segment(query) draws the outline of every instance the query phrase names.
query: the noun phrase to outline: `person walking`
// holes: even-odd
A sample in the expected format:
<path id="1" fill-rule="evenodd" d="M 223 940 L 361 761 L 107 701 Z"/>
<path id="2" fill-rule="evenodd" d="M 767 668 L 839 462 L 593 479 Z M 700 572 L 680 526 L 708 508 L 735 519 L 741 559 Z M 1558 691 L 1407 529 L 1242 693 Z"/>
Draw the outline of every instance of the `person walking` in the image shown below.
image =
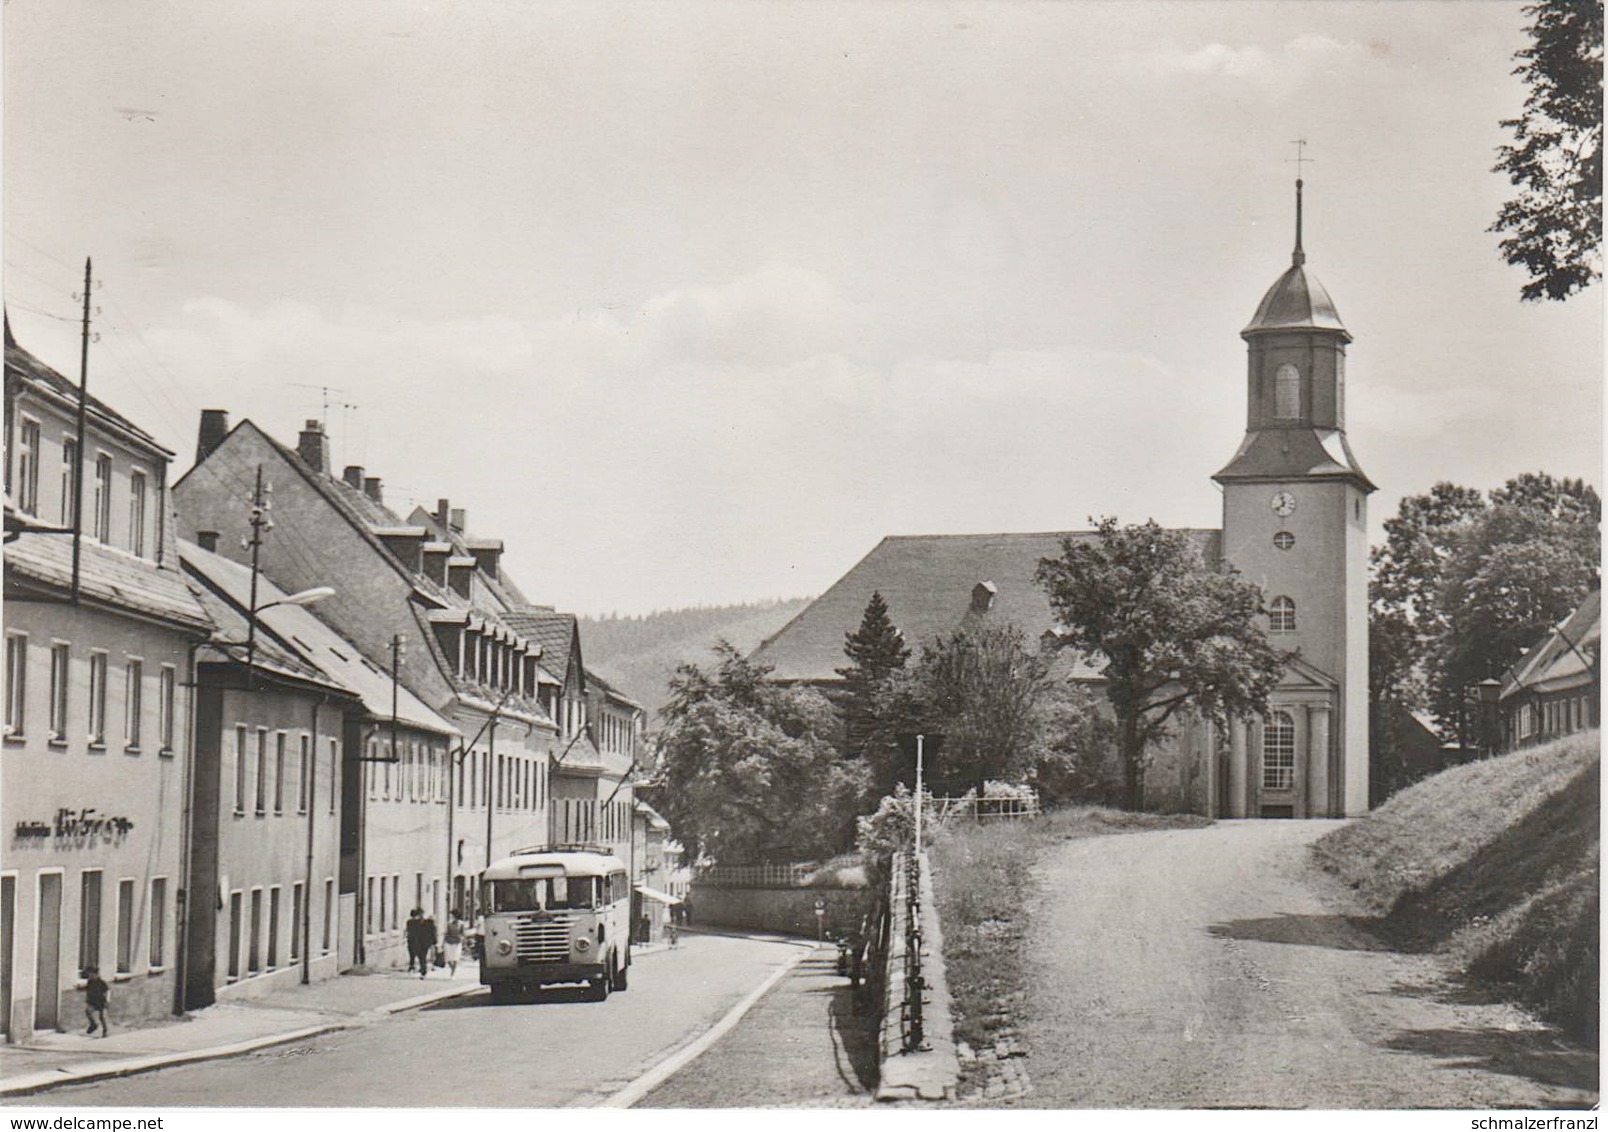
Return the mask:
<path id="1" fill-rule="evenodd" d="M 85 983 L 85 1011 L 88 1022 L 87 1034 L 94 1035 L 98 1028 L 102 1037 L 109 1036 L 109 1027 L 106 1015 L 109 999 L 109 985 L 101 978 L 97 967 L 88 967 L 82 972 Z"/>
<path id="2" fill-rule="evenodd" d="M 420 943 L 421 947 L 420 974 L 421 979 L 426 977 L 434 959 L 438 940 L 437 926 L 433 916 L 421 911 Z"/>
<path id="3" fill-rule="evenodd" d="M 445 926 L 442 939 L 445 962 L 449 971 L 449 976 L 455 976 L 457 966 L 460 959 L 465 926 L 457 910 L 449 910 L 448 920 Z"/>
<path id="4" fill-rule="evenodd" d="M 422 908 L 415 907 L 411 911 L 405 926 L 405 937 L 409 958 L 408 970 L 411 975 L 417 966 L 422 978 L 427 969 L 427 960 L 424 942 L 424 920 Z"/>

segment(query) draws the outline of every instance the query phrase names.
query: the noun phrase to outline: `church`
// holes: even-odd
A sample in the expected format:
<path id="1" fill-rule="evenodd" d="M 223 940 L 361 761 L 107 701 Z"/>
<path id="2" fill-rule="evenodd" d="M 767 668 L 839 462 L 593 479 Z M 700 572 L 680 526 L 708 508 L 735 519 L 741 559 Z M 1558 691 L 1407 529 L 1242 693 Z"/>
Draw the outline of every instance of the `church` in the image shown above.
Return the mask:
<path id="1" fill-rule="evenodd" d="M 1222 528 L 1187 532 L 1208 561 L 1226 561 L 1263 591 L 1268 638 L 1290 655 L 1265 717 L 1234 721 L 1224 735 L 1204 719 L 1189 718 L 1155 752 L 1145 777 L 1145 808 L 1199 813 L 1213 817 L 1342 817 L 1366 812 L 1369 792 L 1368 737 L 1367 496 L 1375 489 L 1349 448 L 1344 416 L 1346 347 L 1352 340 L 1327 292 L 1306 266 L 1302 240 L 1302 182 L 1297 179 L 1295 241 L 1291 264 L 1266 292 L 1241 335 L 1247 345 L 1246 434 L 1229 462 L 1212 477 L 1222 490 Z M 872 592 L 880 592 L 907 641 L 917 647 L 983 616 L 1015 624 L 1029 640 L 1044 640 L 1057 628 L 1047 598 L 1033 579 L 1040 558 L 1060 556 L 1062 540 L 1094 537 L 1089 531 L 965 535 L 890 536 L 754 652 L 753 660 L 773 667 L 772 679 L 827 688 L 840 681 L 845 636 L 856 629 Z M 1095 688 L 1100 684 L 1098 668 L 1077 665 L 1065 675 Z"/>

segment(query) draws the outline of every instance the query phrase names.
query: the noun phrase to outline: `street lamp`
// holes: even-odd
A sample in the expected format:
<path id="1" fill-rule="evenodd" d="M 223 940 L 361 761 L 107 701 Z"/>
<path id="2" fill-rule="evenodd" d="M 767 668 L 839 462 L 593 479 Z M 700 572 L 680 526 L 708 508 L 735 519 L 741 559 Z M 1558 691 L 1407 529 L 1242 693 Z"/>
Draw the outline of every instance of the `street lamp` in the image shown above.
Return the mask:
<path id="1" fill-rule="evenodd" d="M 248 633 L 246 645 L 247 652 L 246 663 L 248 688 L 253 668 L 256 633 L 259 615 L 266 610 L 279 606 L 308 606 L 333 596 L 336 591 L 330 586 L 316 586 L 259 606 L 255 604 L 254 595 L 251 609 L 248 612 Z M 256 575 L 254 571 L 252 582 L 253 596 L 256 588 Z"/>
<path id="2" fill-rule="evenodd" d="M 1489 677 L 1477 684 L 1478 701 L 1480 706 L 1482 735 L 1482 755 L 1488 757 L 1497 752 L 1500 737 L 1498 709 L 1502 688 L 1502 681 L 1493 677 Z"/>

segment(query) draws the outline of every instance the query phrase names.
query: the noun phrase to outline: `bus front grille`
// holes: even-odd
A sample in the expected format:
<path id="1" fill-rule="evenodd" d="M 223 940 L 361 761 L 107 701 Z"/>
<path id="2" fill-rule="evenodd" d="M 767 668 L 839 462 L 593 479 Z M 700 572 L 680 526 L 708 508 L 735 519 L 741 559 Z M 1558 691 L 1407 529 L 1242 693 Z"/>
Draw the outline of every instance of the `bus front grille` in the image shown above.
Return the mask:
<path id="1" fill-rule="evenodd" d="M 545 963 L 566 961 L 569 957 L 572 916 L 556 916 L 548 919 L 524 918 L 515 924 L 516 955 L 519 963 Z"/>

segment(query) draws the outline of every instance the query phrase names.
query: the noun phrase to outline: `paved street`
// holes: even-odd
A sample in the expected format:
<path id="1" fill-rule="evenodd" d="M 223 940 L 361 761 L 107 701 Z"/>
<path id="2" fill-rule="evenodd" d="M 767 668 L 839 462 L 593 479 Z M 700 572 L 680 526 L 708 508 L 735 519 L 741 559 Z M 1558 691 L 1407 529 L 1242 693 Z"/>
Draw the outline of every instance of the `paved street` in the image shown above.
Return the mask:
<path id="1" fill-rule="evenodd" d="M 50 1106 L 104 1105 L 203 1106 L 556 1107 L 600 1102 L 703 1032 L 798 951 L 796 944 L 739 937 L 691 934 L 677 948 L 639 956 L 632 968 L 630 990 L 601 1003 L 582 1002 L 579 989 L 554 988 L 532 1002 L 493 1007 L 484 990 L 354 1029 L 240 1057 L 51 1091 Z"/>
<path id="2" fill-rule="evenodd" d="M 1044 904 L 1037 915 L 1031 954 L 1036 974 L 1028 1030 L 1033 1091 L 1026 1104 L 1062 1107 L 1508 1108 L 1577 1106 L 1596 1102 L 1597 1056 L 1565 1046 L 1509 1006 L 1451 1001 L 1432 957 L 1397 954 L 1348 917 L 1342 891 L 1308 864 L 1306 847 L 1334 822 L 1244 821 L 1205 828 L 1077 840 L 1052 851 L 1042 865 Z"/>

